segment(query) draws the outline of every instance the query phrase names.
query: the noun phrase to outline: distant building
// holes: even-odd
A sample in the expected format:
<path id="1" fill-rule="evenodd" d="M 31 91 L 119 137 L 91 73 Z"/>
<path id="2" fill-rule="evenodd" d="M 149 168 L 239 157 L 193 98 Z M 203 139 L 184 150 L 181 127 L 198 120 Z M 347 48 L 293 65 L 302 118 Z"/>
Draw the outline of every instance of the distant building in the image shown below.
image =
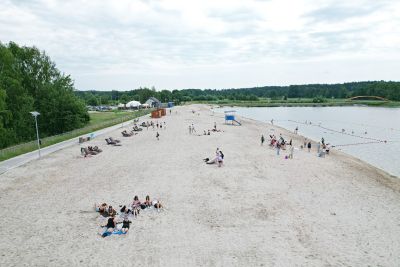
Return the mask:
<path id="1" fill-rule="evenodd" d="M 125 104 L 126 108 L 133 109 L 139 109 L 141 105 L 141 103 L 137 101 L 133 101 L 135 100 L 131 101 L 127 103 L 126 102 L 126 106 Z"/>
<path id="2" fill-rule="evenodd" d="M 147 104 L 151 107 L 155 107 L 157 108 L 162 106 L 161 100 L 160 102 L 157 98 L 153 97 L 151 97 L 144 103 Z"/>

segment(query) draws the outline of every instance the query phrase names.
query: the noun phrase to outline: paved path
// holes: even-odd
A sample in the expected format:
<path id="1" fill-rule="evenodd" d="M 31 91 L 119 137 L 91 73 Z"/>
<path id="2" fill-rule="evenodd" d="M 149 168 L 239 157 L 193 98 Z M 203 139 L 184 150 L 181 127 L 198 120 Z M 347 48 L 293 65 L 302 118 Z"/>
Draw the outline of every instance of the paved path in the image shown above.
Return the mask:
<path id="1" fill-rule="evenodd" d="M 38 159 L 38 150 L 36 150 L 31 152 L 20 155 L 4 161 L 0 162 L 0 175 L 11 169 L 18 167 L 24 164 L 33 160 Z M 41 149 L 41 155 L 42 157 L 64 148 L 71 146 L 78 143 L 79 137 L 76 137 Z M 122 123 L 93 132 L 94 136 L 102 135 L 123 127 L 133 122 L 133 118 L 132 120 L 126 121 Z M 87 136 L 91 134 L 80 135 L 83 136 Z M 139 118 L 140 120 L 143 116 Z M 147 116 L 149 115 L 144 115 Z"/>

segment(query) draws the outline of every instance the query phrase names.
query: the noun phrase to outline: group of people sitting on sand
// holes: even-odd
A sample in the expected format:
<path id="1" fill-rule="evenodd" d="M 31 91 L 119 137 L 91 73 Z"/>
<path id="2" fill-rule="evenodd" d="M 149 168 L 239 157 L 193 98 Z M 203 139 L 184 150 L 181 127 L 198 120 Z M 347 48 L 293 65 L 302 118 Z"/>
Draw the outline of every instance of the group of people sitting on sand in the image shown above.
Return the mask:
<path id="1" fill-rule="evenodd" d="M 206 158 L 202 160 L 207 164 L 218 164 L 218 167 L 221 167 L 223 164 L 224 159 L 224 155 L 222 151 L 217 148 L 216 151 L 214 159 Z"/>
<path id="2" fill-rule="evenodd" d="M 90 155 L 96 155 L 102 152 L 102 150 L 96 146 L 89 146 L 87 147 L 82 147 L 81 150 L 81 154 L 85 157 L 89 156 Z"/>
<path id="3" fill-rule="evenodd" d="M 136 195 L 130 205 L 119 205 L 120 209 L 118 213 L 112 206 L 105 203 L 98 204 L 98 203 L 95 204 L 95 208 L 96 212 L 99 212 L 102 216 L 107 218 L 106 224 L 100 225 L 103 229 L 101 234 L 103 238 L 114 234 L 122 235 L 120 234 L 125 234 L 129 231 L 130 225 L 133 222 L 128 218 L 132 217 L 136 218 L 139 214 L 141 210 L 151 209 L 153 208 L 160 212 L 163 207 L 160 201 L 156 199 L 151 200 L 148 194 L 142 203 Z"/>
<path id="4" fill-rule="evenodd" d="M 288 142 L 280 135 L 278 139 L 275 135 L 269 135 L 270 137 L 270 147 L 274 148 L 278 148 L 277 147 L 284 150 L 286 149 L 286 145 L 292 146 L 292 140 L 291 140 Z"/>

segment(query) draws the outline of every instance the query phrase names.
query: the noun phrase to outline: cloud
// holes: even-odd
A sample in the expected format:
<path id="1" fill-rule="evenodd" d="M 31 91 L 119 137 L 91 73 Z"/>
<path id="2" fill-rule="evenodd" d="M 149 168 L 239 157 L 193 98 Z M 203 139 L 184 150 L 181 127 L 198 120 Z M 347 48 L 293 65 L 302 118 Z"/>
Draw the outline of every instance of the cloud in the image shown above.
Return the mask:
<path id="1" fill-rule="evenodd" d="M 378 62 L 392 66 L 400 57 L 400 21 L 397 15 L 400 11 L 400 4 L 395 0 L 374 1 L 370 0 L 337 1 L 329 0 L 251 0 L 247 1 L 233 0 L 192 0 L 106 0 L 102 1 L 58 0 L 0 0 L 0 42 L 14 41 L 22 45 L 34 45 L 48 54 L 61 70 L 75 78 L 75 83 L 78 89 L 130 89 L 141 86 L 154 85 L 160 88 L 206 87 L 211 88 L 294 83 L 315 79 L 315 73 L 326 66 L 339 66 L 335 62 L 343 62 L 340 68 L 348 71 L 331 79 L 324 76 L 327 80 L 353 79 L 361 77 L 354 69 L 358 63 Z M 387 78 L 391 71 L 383 73 L 384 67 L 375 64 L 376 70 L 374 77 Z M 292 66 L 296 66 L 303 76 L 294 75 Z M 372 71 L 368 70 L 363 79 L 370 80 Z M 334 68 L 324 73 L 335 74 Z M 300 69 L 308 69 L 304 74 Z M 390 79 L 399 79 L 395 75 Z"/>

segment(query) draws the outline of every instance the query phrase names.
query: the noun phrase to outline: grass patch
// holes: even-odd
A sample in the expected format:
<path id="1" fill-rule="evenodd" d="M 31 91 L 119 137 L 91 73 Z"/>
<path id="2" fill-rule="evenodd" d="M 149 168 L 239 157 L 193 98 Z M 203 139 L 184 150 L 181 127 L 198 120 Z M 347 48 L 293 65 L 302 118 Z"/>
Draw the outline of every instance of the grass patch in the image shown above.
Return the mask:
<path id="1" fill-rule="evenodd" d="M 109 127 L 150 113 L 153 110 L 148 109 L 146 110 L 141 110 L 133 112 L 120 111 L 98 112 L 93 112 L 89 113 L 91 120 L 85 127 L 78 129 L 65 133 L 58 135 L 48 137 L 41 139 L 42 143 L 41 148 L 42 148 L 64 141 L 87 134 L 94 132 L 94 131 Z M 0 162 L 22 154 L 37 150 L 37 141 L 30 141 L 32 142 L 25 143 L 0 150 Z"/>

